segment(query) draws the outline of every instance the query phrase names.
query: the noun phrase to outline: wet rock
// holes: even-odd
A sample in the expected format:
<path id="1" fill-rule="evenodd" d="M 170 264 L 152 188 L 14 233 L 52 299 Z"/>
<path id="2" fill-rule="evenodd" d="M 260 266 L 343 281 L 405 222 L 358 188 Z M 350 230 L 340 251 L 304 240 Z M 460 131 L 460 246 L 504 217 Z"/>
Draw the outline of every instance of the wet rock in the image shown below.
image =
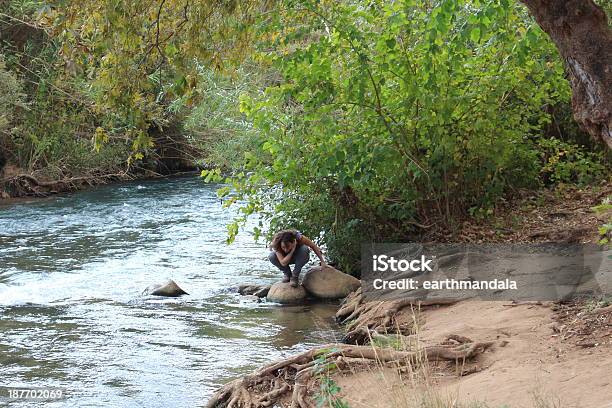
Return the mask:
<path id="1" fill-rule="evenodd" d="M 244 284 L 243 284 L 238 287 L 239 294 L 244 295 L 254 295 L 260 298 L 266 297 L 269 291 L 271 286 L 269 285 Z"/>
<path id="2" fill-rule="evenodd" d="M 307 294 L 303 286 L 299 285 L 296 287 L 292 287 L 289 283 L 277 282 L 271 286 L 267 295 L 267 300 L 273 302 L 285 304 L 292 304 L 299 303 L 305 300 Z"/>
<path id="3" fill-rule="evenodd" d="M 148 295 L 152 295 L 170 297 L 177 297 L 188 293 L 181 289 L 173 280 L 169 280 L 162 284 L 155 284 L 147 287 L 143 293 Z"/>
<path id="4" fill-rule="evenodd" d="M 263 298 L 267 296 L 271 287 L 272 286 L 268 285 L 254 292 L 253 295 L 254 295 L 260 298 Z"/>
<path id="5" fill-rule="evenodd" d="M 322 267 L 317 265 L 306 272 L 303 279 L 302 284 L 309 293 L 316 297 L 326 299 L 337 299 L 346 297 L 351 292 L 360 287 L 360 281 L 354 277 L 344 273 L 330 266 Z"/>

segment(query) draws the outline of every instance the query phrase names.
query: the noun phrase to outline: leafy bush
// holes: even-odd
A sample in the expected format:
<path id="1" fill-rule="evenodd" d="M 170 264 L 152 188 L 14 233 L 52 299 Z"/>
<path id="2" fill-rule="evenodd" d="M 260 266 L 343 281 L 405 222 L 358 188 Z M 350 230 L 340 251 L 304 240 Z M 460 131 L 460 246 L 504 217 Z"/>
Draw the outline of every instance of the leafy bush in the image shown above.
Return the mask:
<path id="1" fill-rule="evenodd" d="M 540 153 L 529 140 L 551 121 L 543 106 L 569 101 L 570 90 L 554 47 L 520 7 L 505 0 L 428 2 L 419 0 L 377 3 L 359 1 L 294 3 L 263 21 L 259 59 L 271 62 L 284 79 L 261 94 L 241 97 L 241 108 L 258 130 L 256 149 L 245 154 L 245 174 L 231 178 L 236 193 L 229 202 L 248 199 L 243 215 L 257 211 L 270 221 L 270 231 L 290 225 L 321 240 L 342 268 L 348 271 L 357 271 L 359 243 L 380 240 L 406 240 L 417 236 L 419 231 L 436 223 L 450 229 L 469 209 L 491 208 L 499 197 L 515 189 L 540 185 Z"/>
<path id="2" fill-rule="evenodd" d="M 53 76 L 40 77 L 37 86 L 30 90 L 27 109 L 20 114 L 19 123 L 13 130 L 12 139 L 14 149 L 13 158 L 17 165 L 31 171 L 41 170 L 47 177 L 55 179 L 77 175 L 82 176 L 94 176 L 114 172 L 125 167 L 127 158 L 131 152 L 131 144 L 124 141 L 113 141 L 103 145 L 96 151 L 92 142 L 98 115 L 90 109 L 87 103 L 87 95 L 80 90 L 78 83 L 67 83 L 56 80 Z"/>
<path id="3" fill-rule="evenodd" d="M 206 167 L 218 167 L 227 170 L 236 169 L 241 165 L 244 152 L 256 149 L 257 140 L 254 135 L 257 131 L 239 110 L 239 98 L 241 94 L 252 94 L 265 83 L 265 68 L 245 64 L 236 71 L 231 73 L 222 73 L 206 67 L 200 67 L 196 92 L 199 96 L 200 100 L 185 119 L 184 126 L 192 143 L 202 150 Z"/>
<path id="4" fill-rule="evenodd" d="M 0 137 L 6 136 L 10 125 L 13 120 L 15 109 L 20 106 L 24 107 L 24 97 L 21 84 L 15 76 L 7 70 L 4 60 L 4 56 L 0 53 Z"/>
<path id="5" fill-rule="evenodd" d="M 553 138 L 548 139 L 540 138 L 536 141 L 542 163 L 541 171 L 542 181 L 547 184 L 566 183 L 574 183 L 580 185 L 587 185 L 601 179 L 607 174 L 606 158 L 605 153 L 588 151 L 583 147 Z"/>
<path id="6" fill-rule="evenodd" d="M 598 243 L 602 245 L 606 245 L 610 244 L 612 237 L 612 196 L 607 196 L 602 202 L 602 203 L 592 208 L 597 214 L 607 214 L 609 217 L 607 221 L 603 224 L 599 226 L 598 231 L 599 235 L 599 239 Z"/>
<path id="7" fill-rule="evenodd" d="M 131 148 L 131 142 L 115 139 L 96 151 L 92 142 L 97 127 L 101 122 L 113 123 L 114 116 L 106 112 L 97 111 L 92 104 L 93 99 L 87 79 L 77 73 L 65 75 L 58 43 L 35 24 L 29 24 L 44 6 L 44 2 L 24 0 L 13 0 L 0 4 L 0 10 L 4 15 L 0 24 L 4 36 L 0 45 L 0 142 L 7 160 L 28 171 L 35 172 L 51 178 L 61 178 L 76 175 L 94 177 L 103 173 L 113 173 L 124 167 Z M 8 130 L 8 121 L 13 122 Z"/>

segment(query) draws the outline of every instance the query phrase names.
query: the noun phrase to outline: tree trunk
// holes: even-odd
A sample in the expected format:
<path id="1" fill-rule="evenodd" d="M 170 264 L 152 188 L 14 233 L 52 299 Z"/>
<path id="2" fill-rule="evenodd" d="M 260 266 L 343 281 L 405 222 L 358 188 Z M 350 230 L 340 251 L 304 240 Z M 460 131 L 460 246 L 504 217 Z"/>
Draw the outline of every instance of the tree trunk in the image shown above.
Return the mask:
<path id="1" fill-rule="evenodd" d="M 520 0 L 526 5 L 540 26 L 552 38 L 566 62 L 573 92 L 572 103 L 575 120 L 594 138 L 604 142 L 612 149 L 612 30 L 608 25 L 608 19 L 605 11 L 591 0 Z"/>

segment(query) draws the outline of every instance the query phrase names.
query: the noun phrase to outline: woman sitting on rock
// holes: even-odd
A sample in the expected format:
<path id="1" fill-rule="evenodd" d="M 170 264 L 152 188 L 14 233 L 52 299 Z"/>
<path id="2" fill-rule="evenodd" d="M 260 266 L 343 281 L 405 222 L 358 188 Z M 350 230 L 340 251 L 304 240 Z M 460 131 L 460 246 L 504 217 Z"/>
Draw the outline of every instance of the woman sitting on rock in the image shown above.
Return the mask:
<path id="1" fill-rule="evenodd" d="M 310 247 L 320 259 L 322 267 L 327 265 L 324 259 L 321 249 L 312 241 L 297 230 L 283 230 L 275 234 L 270 245 L 271 252 L 269 256 L 271 263 L 280 269 L 284 274 L 283 282 L 291 282 L 291 286 L 298 287 L 299 275 L 303 266 L 309 261 L 310 255 Z M 292 273 L 289 264 L 295 264 L 294 268 Z"/>

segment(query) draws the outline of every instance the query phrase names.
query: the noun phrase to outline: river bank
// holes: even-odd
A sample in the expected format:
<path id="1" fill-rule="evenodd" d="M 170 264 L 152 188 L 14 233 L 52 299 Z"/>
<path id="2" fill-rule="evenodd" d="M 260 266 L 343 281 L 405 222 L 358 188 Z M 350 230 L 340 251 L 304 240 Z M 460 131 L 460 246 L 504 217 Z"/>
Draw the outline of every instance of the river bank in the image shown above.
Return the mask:
<path id="1" fill-rule="evenodd" d="M 609 300 L 600 302 L 578 301 L 561 304 L 464 301 L 449 305 L 403 305 L 395 310 L 390 304 L 380 305 L 383 312 L 366 318 L 373 325 L 389 318 L 393 320 L 385 329 L 391 333 L 383 336 L 379 327 L 360 340 L 364 345 L 340 343 L 325 344 L 265 365 L 248 375 L 223 386 L 208 403 L 207 407 L 253 406 L 314 407 L 316 401 L 325 401 L 322 406 L 339 407 L 455 408 L 546 407 L 605 408 L 611 403 L 612 385 L 608 377 L 612 350 L 612 308 Z M 411 327 L 411 335 L 394 333 L 394 327 Z M 354 320 L 359 321 L 364 316 L 357 314 Z M 353 321 L 348 321 L 348 327 L 354 328 Z"/>
<path id="2" fill-rule="evenodd" d="M 12 165 L 6 165 L 0 172 L 0 204 L 27 202 L 32 199 L 50 197 L 57 194 L 80 191 L 95 186 L 141 180 L 156 180 L 187 176 L 197 176 L 200 170 L 196 166 L 160 173 L 150 170 L 141 169 L 137 171 L 128 171 L 110 174 L 106 174 L 72 177 L 60 179 L 29 173 Z"/>
<path id="3" fill-rule="evenodd" d="M 611 363 L 612 339 L 609 325 L 612 321 L 612 310 L 579 303 L 568 305 L 542 304 L 513 304 L 509 302 L 465 301 L 449 306 L 413 311 L 407 307 L 395 317 L 399 323 L 418 319 L 420 323 L 412 341 L 425 350 L 439 344 L 453 344 L 456 337 L 468 337 L 475 342 L 492 345 L 486 351 L 470 358 L 447 361 L 429 361 L 399 370 L 393 366 L 372 365 L 364 370 L 340 371 L 330 375 L 340 388 L 336 398 L 346 401 L 350 407 L 415 407 L 564 407 L 599 408 L 611 403 L 612 383 L 609 378 L 609 368 Z M 398 347 L 406 347 L 411 345 L 402 344 Z"/>
<path id="4" fill-rule="evenodd" d="M 246 376 L 225 385 L 208 401 L 208 407 L 271 406 L 312 407 L 319 403 L 332 407 L 430 408 L 561 407 L 602 408 L 611 403 L 612 387 L 608 373 L 612 360 L 612 298 L 582 299 L 563 304 L 549 302 L 521 303 L 474 301 L 451 302 L 447 304 L 417 304 L 409 302 L 363 302 L 359 291 L 348 296 L 335 315 L 346 329 L 343 343 L 325 344 L 265 365 Z M 582 189 L 568 187 L 562 190 L 533 192 L 504 206 L 487 220 L 470 219 L 461 225 L 456 236 L 436 231 L 438 242 L 451 242 L 458 237 L 463 242 L 548 242 L 596 243 L 606 236 L 598 229 L 612 217 L 610 210 L 598 212 L 593 210 L 612 195 L 612 184 L 607 183 Z"/>

